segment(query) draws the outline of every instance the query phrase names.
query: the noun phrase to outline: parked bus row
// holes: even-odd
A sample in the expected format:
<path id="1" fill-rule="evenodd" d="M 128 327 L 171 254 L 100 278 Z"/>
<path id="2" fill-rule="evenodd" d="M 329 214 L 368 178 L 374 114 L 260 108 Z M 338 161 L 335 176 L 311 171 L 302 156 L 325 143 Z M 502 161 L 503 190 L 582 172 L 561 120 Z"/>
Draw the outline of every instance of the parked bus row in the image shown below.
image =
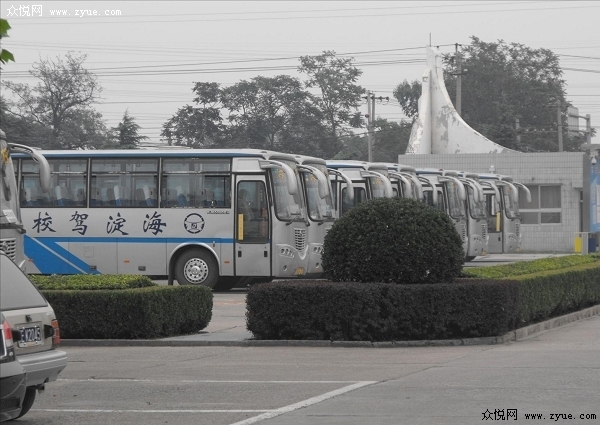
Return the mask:
<path id="1" fill-rule="evenodd" d="M 462 238 L 466 259 L 492 252 L 516 252 L 521 244 L 518 208 L 518 186 L 509 177 L 433 169 L 421 169 L 395 164 L 354 161 L 326 161 L 319 158 L 252 149 L 224 150 L 189 150 L 36 151 L 16 147 L 3 163 L 2 224 L 2 245 L 10 238 L 23 245 L 27 259 L 15 258 L 31 273 L 54 274 L 142 274 L 169 277 L 169 283 L 200 284 L 219 289 L 227 289 L 251 279 L 262 280 L 274 278 L 319 277 L 323 273 L 321 261 L 325 236 L 337 218 L 359 203 L 378 197 L 408 197 L 422 201 L 448 214 Z M 6 233 L 11 226 L 20 230 L 8 237 Z M 498 234 L 498 240 L 489 237 Z"/>
<path id="2" fill-rule="evenodd" d="M 335 205 L 339 215 L 343 215 L 348 209 L 366 200 L 381 197 L 404 197 L 419 200 L 447 214 L 451 219 L 462 240 L 466 258 L 469 262 L 478 256 L 484 256 L 488 253 L 511 253 L 520 251 L 522 236 L 520 227 L 519 202 L 519 188 L 523 190 L 529 203 L 531 196 L 529 191 L 524 185 L 514 182 L 511 177 L 495 174 L 481 174 L 461 171 L 426 168 L 418 168 L 394 163 L 370 163 L 358 161 L 327 161 L 328 167 L 345 173 L 352 178 L 354 199 L 350 201 L 345 196 L 346 184 L 336 176 L 331 177 Z M 341 194 L 339 201 L 335 201 L 337 192 Z"/>

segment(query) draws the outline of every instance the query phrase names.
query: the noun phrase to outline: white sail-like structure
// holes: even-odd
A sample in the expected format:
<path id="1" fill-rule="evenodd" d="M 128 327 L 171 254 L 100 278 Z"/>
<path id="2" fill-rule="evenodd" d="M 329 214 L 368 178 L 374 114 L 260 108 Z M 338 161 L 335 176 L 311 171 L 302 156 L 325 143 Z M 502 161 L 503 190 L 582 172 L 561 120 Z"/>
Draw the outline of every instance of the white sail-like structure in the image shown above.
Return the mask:
<path id="1" fill-rule="evenodd" d="M 406 154 L 445 154 L 468 153 L 489 153 L 516 152 L 491 141 L 472 128 L 460 117 L 450 99 L 444 83 L 441 54 L 437 49 L 427 46 L 427 68 L 422 78 L 422 93 L 418 103 L 418 118 L 413 124 Z"/>

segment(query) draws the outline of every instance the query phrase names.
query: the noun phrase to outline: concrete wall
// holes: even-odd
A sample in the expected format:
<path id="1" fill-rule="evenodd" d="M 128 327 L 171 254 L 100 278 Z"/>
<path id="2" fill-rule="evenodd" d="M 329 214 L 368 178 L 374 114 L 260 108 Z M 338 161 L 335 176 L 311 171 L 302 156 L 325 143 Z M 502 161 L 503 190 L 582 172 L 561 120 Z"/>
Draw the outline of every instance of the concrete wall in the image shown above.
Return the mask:
<path id="1" fill-rule="evenodd" d="M 515 181 L 528 185 L 535 184 L 561 184 L 561 189 L 562 224 L 522 225 L 523 237 L 522 251 L 539 252 L 573 252 L 576 233 L 580 231 L 580 193 L 585 185 L 589 185 L 589 181 L 584 182 L 584 164 L 588 165 L 589 159 L 582 153 L 563 152 L 557 153 L 448 154 L 432 155 L 400 155 L 397 163 L 417 167 L 437 167 L 445 169 L 489 173 L 492 164 L 496 173 L 512 176 Z M 584 199 L 584 205 L 589 205 L 589 199 Z"/>

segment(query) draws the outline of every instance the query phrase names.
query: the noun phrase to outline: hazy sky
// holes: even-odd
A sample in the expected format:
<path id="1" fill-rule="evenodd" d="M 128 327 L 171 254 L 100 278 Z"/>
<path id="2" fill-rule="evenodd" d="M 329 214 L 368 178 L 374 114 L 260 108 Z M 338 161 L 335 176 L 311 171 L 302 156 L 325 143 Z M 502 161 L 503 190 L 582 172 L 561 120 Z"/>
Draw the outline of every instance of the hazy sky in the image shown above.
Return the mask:
<path id="1" fill-rule="evenodd" d="M 395 87 L 404 80 L 418 79 L 425 69 L 425 45 L 439 46 L 442 52 L 454 52 L 454 43 L 469 44 L 471 35 L 488 42 L 500 40 L 519 43 L 534 48 L 547 48 L 559 55 L 567 86 L 568 99 L 578 108 L 581 115 L 591 114 L 593 127 L 600 121 L 600 35 L 598 28 L 600 1 L 577 2 L 509 1 L 434 2 L 282 1 L 277 2 L 235 1 L 28 1 L 1 0 L 1 17 L 8 19 L 12 28 L 2 45 L 14 54 L 16 62 L 5 65 L 0 78 L 18 82 L 35 83 L 27 74 L 34 62 L 75 51 L 87 54 L 86 66 L 97 75 L 103 88 L 101 104 L 94 105 L 103 115 L 110 127 L 116 126 L 126 109 L 142 128 L 141 133 L 158 143 L 161 127 L 179 108 L 192 101 L 193 82 L 216 82 L 226 86 L 258 76 L 273 76 L 283 74 L 304 78 L 297 70 L 299 56 L 320 54 L 325 50 L 333 50 L 340 56 L 354 57 L 357 67 L 364 71 L 358 83 L 380 96 L 390 96 L 389 104 L 376 106 L 376 115 L 395 121 L 405 118 L 392 93 Z"/>

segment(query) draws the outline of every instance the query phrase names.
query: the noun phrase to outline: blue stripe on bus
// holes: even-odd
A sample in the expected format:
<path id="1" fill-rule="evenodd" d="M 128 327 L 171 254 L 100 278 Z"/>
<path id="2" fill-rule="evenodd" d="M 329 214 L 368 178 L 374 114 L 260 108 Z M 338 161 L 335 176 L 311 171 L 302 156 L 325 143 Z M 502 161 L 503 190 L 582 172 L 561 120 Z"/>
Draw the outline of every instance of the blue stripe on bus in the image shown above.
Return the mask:
<path id="1" fill-rule="evenodd" d="M 234 238 L 145 238 L 141 237 L 125 238 L 103 237 L 44 237 L 34 238 L 25 234 L 24 247 L 26 256 L 31 259 L 42 274 L 101 274 L 96 270 L 90 270 L 88 264 L 71 253 L 66 249 L 60 246 L 59 243 L 171 243 L 210 243 L 233 244 Z"/>
<path id="2" fill-rule="evenodd" d="M 60 246 L 57 241 L 52 238 L 37 238 L 35 239 L 25 235 L 24 244 L 25 252 L 28 257 L 33 260 L 34 264 L 42 274 L 77 274 L 81 273 L 96 274 L 100 272 L 93 270 L 89 270 L 89 265 L 72 254 L 67 250 Z"/>

